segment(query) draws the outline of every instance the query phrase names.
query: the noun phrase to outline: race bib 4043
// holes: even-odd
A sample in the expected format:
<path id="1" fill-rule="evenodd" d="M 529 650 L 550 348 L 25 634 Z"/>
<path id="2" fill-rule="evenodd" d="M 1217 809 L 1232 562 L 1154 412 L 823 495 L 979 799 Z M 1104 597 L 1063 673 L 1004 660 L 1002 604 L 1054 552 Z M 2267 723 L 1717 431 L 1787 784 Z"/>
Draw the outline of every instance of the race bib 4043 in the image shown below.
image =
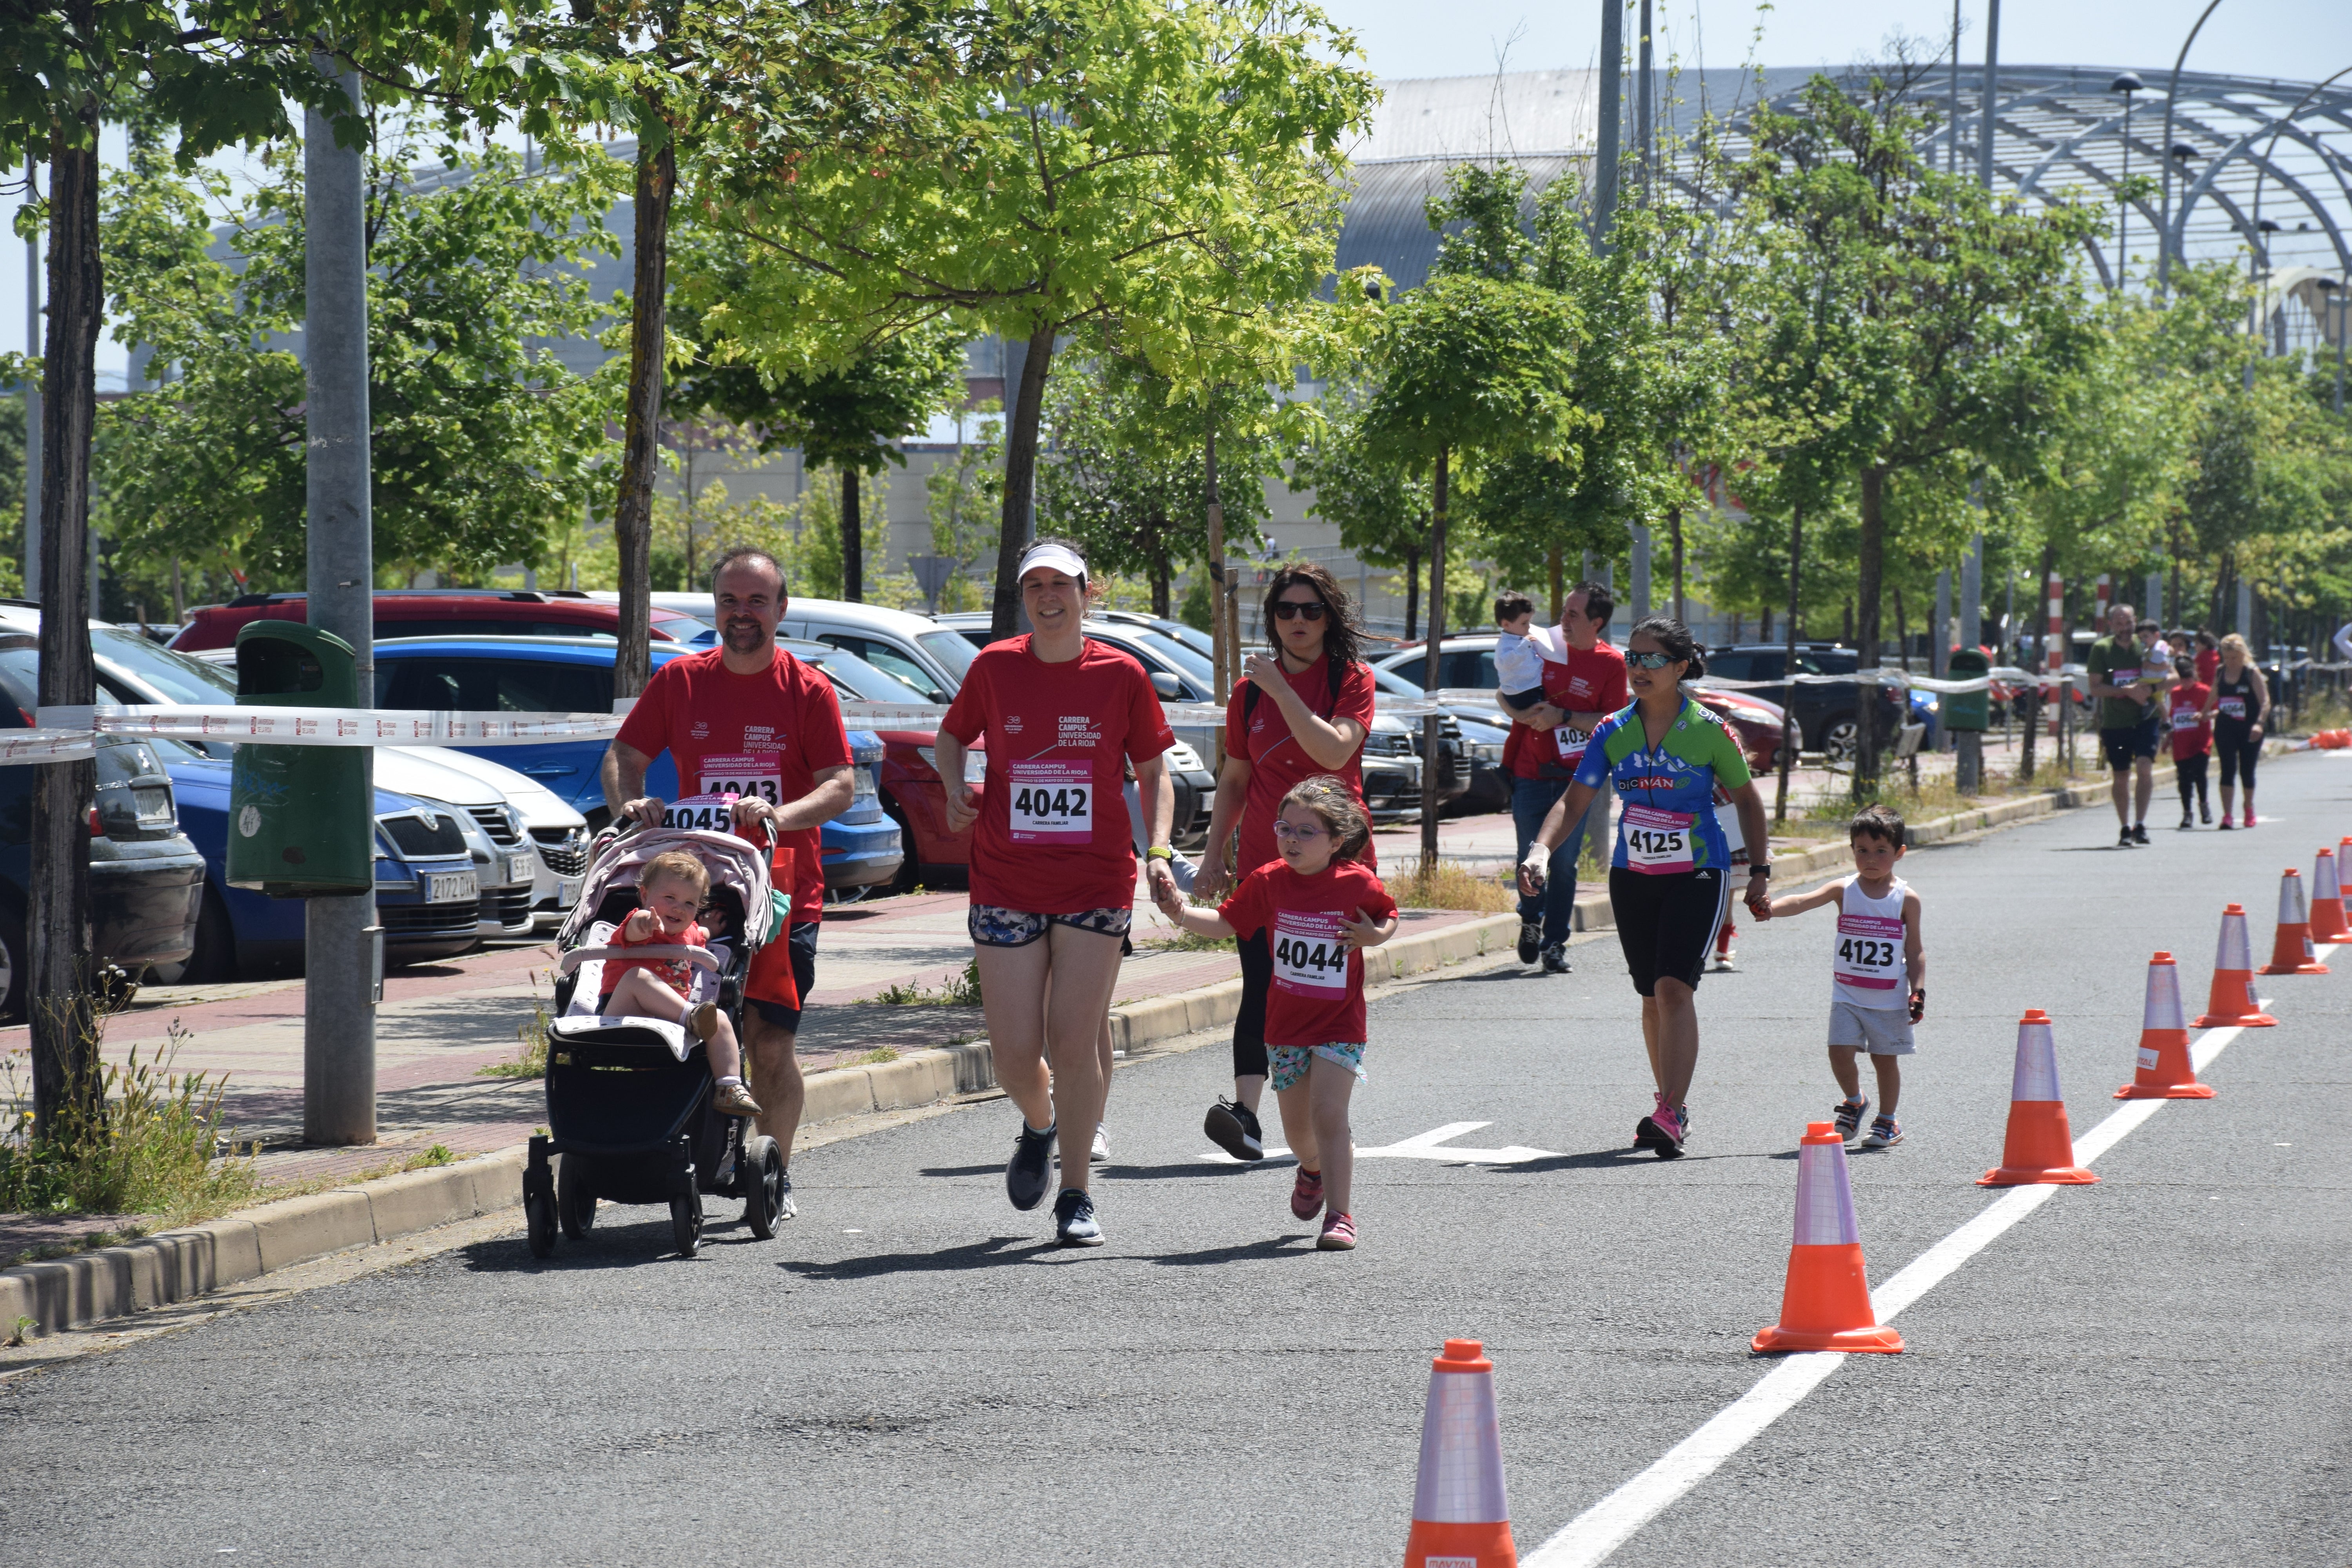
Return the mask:
<path id="1" fill-rule="evenodd" d="M 1562 725 L 1555 728 L 1553 734 L 1559 759 L 1565 765 L 1580 762 L 1590 739 L 1590 732 L 1571 725 Z"/>
<path id="2" fill-rule="evenodd" d="M 1093 835 L 1094 781 L 1090 762 L 1045 760 L 1012 763 L 1009 769 L 1011 790 L 1009 815 L 1010 836 L 1013 841 L 1088 841 Z"/>
<path id="3" fill-rule="evenodd" d="M 1348 984 L 1349 949 L 1343 939 L 1343 917 L 1338 912 L 1276 911 L 1273 925 L 1276 983 L 1287 991 L 1343 992 Z"/>
<path id="4" fill-rule="evenodd" d="M 698 784 L 701 795 L 753 795 L 772 805 L 782 805 L 780 753 L 772 752 L 706 756 L 701 761 Z"/>
<path id="5" fill-rule="evenodd" d="M 1900 918 L 1840 914 L 1833 974 L 1836 982 L 1860 990 L 1895 990 L 1904 958 L 1905 921 Z"/>
<path id="6" fill-rule="evenodd" d="M 1628 868 L 1643 874 L 1663 874 L 1689 871 L 1695 868 L 1691 838 L 1693 815 L 1629 804 L 1621 814 L 1621 827 Z"/>
<path id="7" fill-rule="evenodd" d="M 668 827 L 719 832 L 733 832 L 732 807 L 739 793 L 707 792 L 699 795 L 682 797 L 665 807 L 663 826 Z"/>

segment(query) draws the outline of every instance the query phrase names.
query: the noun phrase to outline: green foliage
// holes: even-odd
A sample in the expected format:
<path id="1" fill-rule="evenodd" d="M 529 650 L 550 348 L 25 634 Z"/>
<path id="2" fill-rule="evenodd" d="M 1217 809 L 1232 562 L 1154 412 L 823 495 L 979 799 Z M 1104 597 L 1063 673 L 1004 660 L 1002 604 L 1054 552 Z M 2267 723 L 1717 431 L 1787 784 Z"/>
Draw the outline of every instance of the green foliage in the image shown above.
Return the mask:
<path id="1" fill-rule="evenodd" d="M 575 376 L 543 342 L 588 332 L 604 313 L 575 270 L 616 247 L 602 219 L 621 189 L 620 167 L 600 156 L 529 174 L 507 150 L 437 149 L 457 177 L 414 184 L 417 147 L 404 142 L 370 158 L 368 196 L 373 508 L 376 562 L 398 576 L 425 567 L 465 576 L 506 562 L 542 563 L 549 537 L 583 513 L 614 448 L 604 431 L 615 407 L 612 382 Z M 106 405 L 97 460 L 107 510 L 100 526 L 129 552 L 231 564 L 261 587 L 298 586 L 304 577 L 304 373 L 280 342 L 301 322 L 305 278 L 299 153 L 272 153 L 268 184 L 242 201 L 217 174 L 176 175 L 157 153 L 143 153 L 109 191 L 104 231 L 120 335 L 153 347 L 171 381 Z M 237 234 L 246 262 L 241 273 L 206 253 L 215 218 Z"/>
<path id="2" fill-rule="evenodd" d="M 926 477 L 927 512 L 932 533 L 932 552 L 954 563 L 937 605 L 944 613 L 988 608 L 990 595 L 987 571 L 979 564 L 995 549 L 1001 519 L 1003 487 L 1003 421 L 1000 403 L 986 400 L 958 423 L 963 437 L 950 459 L 939 465 Z"/>

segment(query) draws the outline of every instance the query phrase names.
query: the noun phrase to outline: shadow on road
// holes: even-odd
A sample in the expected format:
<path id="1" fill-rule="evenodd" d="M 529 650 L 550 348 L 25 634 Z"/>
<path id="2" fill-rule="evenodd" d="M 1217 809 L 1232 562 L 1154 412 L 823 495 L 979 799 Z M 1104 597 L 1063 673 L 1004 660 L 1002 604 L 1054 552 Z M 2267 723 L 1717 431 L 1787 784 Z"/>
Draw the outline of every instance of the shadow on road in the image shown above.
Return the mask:
<path id="1" fill-rule="evenodd" d="M 1298 1256 L 1314 1250 L 1314 1237 L 1308 1233 L 1286 1237 L 1271 1237 L 1254 1242 L 1187 1252 L 1146 1257 L 1141 1260 L 1169 1267 L 1192 1267 L 1289 1256 Z"/>
<path id="2" fill-rule="evenodd" d="M 983 1241 L 929 1252 L 882 1254 L 828 1262 L 786 1260 L 777 1266 L 814 1281 L 827 1282 L 859 1280 L 905 1273 L 947 1272 L 1026 1263 L 1040 1255 L 1059 1251 L 1055 1243 L 1026 1237 L 995 1237 Z"/>

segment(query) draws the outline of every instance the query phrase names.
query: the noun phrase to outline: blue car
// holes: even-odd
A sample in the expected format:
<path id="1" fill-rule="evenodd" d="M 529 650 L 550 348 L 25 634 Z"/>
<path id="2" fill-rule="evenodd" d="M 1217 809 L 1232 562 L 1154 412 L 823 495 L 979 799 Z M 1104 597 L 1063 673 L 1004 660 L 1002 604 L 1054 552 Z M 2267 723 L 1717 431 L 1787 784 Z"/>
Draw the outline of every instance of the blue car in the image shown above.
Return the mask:
<path id="1" fill-rule="evenodd" d="M 174 741 L 147 742 L 157 752 L 178 800 L 182 828 L 205 859 L 205 886 L 194 948 L 180 978 L 187 984 L 202 984 L 270 972 L 299 972 L 305 938 L 304 901 L 229 886 L 226 876 L 231 764 Z M 384 790 L 376 791 L 375 894 L 387 964 L 426 962 L 467 952 L 477 943 L 480 895 L 474 859 L 453 807 Z"/>
<path id="2" fill-rule="evenodd" d="M 609 639 L 478 636 L 406 638 L 381 642 L 375 648 L 375 705 L 385 708 L 472 711 L 611 712 L 616 643 Z M 852 807 L 822 825 L 822 851 L 828 890 L 859 889 L 888 883 L 896 878 L 905 857 L 898 829 L 883 810 L 878 793 L 884 744 L 874 731 L 850 730 L 855 795 Z M 601 768 L 608 742 L 593 740 L 478 749 L 478 753 L 530 776 L 581 812 L 596 829 L 610 821 L 602 793 Z M 646 778 L 646 794 L 674 800 L 680 795 L 675 764 L 667 752 L 656 758 Z M 656 645 L 652 651 L 654 665 L 704 650 L 681 645 Z M 784 640 L 779 646 L 810 659 L 837 654 L 831 647 Z"/>

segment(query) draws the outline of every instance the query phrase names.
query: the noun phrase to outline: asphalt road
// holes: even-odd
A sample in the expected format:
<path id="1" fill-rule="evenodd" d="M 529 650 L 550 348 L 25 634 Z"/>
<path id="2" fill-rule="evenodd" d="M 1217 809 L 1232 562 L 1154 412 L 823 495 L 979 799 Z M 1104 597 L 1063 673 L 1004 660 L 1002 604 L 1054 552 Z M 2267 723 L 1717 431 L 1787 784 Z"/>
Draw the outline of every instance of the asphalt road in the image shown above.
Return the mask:
<path id="1" fill-rule="evenodd" d="M 708 1562 L 991 1565 L 1392 1564 L 1406 1534 L 1429 1353 L 1448 1335 L 1485 1339 L 1496 1362 L 1514 1523 L 1524 1553 L 1645 1468 L 1772 1369 L 1746 1346 L 1778 1312 L 1799 1134 L 1835 1100 L 1822 1050 L 1832 921 L 1826 911 L 1740 935 L 1740 973 L 1706 980 L 1692 1154 L 1667 1164 L 1623 1147 L 1648 1099 L 1633 995 L 1609 942 L 1578 946 L 1570 976 L 1496 972 L 1408 989 L 1375 1004 L 1357 1142 L 1385 1147 L 1463 1121 L 1456 1146 L 1557 1151 L 1508 1164 L 1375 1156 L 1360 1162 L 1356 1254 L 1318 1254 L 1284 1206 L 1290 1170 L 1213 1163 L 1197 1125 L 1229 1062 L 1213 1047 L 1121 1071 L 1108 1121 L 1119 1160 L 1099 1181 L 1107 1247 L 1055 1252 L 1048 1215 L 1012 1213 L 1000 1187 L 1014 1113 L 999 1100 L 805 1152 L 795 1163 L 802 1216 L 767 1245 L 726 1224 L 697 1261 L 664 1258 L 665 1215 L 607 1209 L 593 1241 L 534 1264 L 518 1236 L 328 1288 L 0 1384 L 0 1563 Z M 2209 1070 L 2218 1100 L 2168 1104 L 2098 1161 L 2103 1184 L 2061 1191 L 1897 1318 L 1907 1353 L 1854 1357 L 1609 1559 L 1627 1564 L 2343 1563 L 2352 1559 L 2347 1417 L 2352 948 L 2332 975 L 2261 981 L 2283 1026 L 2240 1035 Z M 2352 764 L 2312 756 L 2265 764 L 2266 824 L 2253 834 L 2157 831 L 2152 849 L 2115 851 L 2108 814 L 2087 810 L 1906 860 L 1925 903 L 1932 1010 L 1906 1087 L 1904 1145 L 1852 1160 L 1864 1247 L 1878 1283 L 1997 1200 L 1972 1184 L 1999 1156 L 2018 1015 L 2049 1009 L 2076 1136 L 2101 1121 L 2132 1068 L 2148 954 L 2172 949 L 2197 1011 L 2224 900 L 2246 902 L 2266 954 L 2279 870 L 2352 828 Z"/>

